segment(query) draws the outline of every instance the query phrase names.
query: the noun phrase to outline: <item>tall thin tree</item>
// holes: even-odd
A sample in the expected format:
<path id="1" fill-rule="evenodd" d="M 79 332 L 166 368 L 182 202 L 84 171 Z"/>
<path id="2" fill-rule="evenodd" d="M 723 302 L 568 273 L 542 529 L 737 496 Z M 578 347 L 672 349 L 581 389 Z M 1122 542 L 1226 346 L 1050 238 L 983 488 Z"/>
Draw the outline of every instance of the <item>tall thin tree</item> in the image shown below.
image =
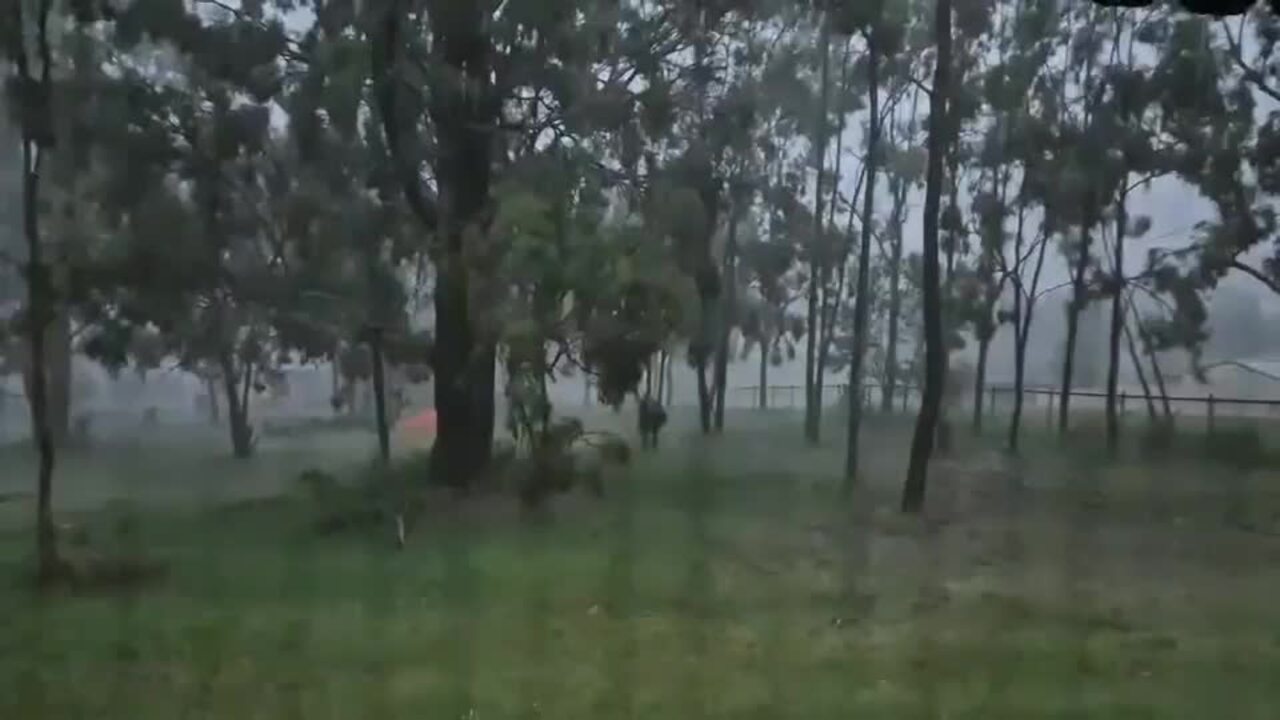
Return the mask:
<path id="1" fill-rule="evenodd" d="M 952 131 L 948 110 L 952 37 L 952 0 L 937 0 L 935 11 L 936 62 L 930 98 L 928 153 L 923 227 L 923 318 L 925 341 L 925 370 L 924 387 L 911 448 L 907 476 L 900 505 L 904 512 L 918 512 L 923 509 L 927 485 L 928 465 L 933 452 L 944 388 L 946 364 L 942 319 L 939 254 L 939 221 L 944 155 L 949 147 Z"/>

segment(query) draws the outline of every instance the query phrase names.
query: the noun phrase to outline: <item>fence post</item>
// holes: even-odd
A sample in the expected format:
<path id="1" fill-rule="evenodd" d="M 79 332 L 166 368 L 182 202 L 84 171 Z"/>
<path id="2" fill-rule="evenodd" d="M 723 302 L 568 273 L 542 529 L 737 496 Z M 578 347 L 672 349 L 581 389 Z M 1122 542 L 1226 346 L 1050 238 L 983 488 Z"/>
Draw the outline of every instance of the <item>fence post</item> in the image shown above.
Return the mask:
<path id="1" fill-rule="evenodd" d="M 1120 414 L 1123 416 L 1127 411 L 1127 393 L 1122 391 L 1120 395 Z"/>
<path id="2" fill-rule="evenodd" d="M 1046 423 L 1047 427 L 1052 428 L 1053 422 L 1053 415 L 1055 400 L 1055 396 L 1051 393 L 1044 395 L 1048 398 L 1046 414 Z"/>
<path id="3" fill-rule="evenodd" d="M 1208 409 L 1207 418 L 1207 430 L 1210 435 L 1214 434 L 1216 422 L 1215 421 L 1215 398 L 1213 394 L 1209 394 L 1207 404 Z"/>

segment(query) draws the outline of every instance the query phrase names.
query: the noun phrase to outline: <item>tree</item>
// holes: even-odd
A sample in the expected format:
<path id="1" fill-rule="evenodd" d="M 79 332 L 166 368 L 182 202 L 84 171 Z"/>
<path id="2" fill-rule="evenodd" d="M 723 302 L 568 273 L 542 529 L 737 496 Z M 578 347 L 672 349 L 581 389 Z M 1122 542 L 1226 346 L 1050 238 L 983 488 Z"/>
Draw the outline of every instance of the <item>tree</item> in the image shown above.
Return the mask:
<path id="1" fill-rule="evenodd" d="M 874 3 L 861 23 L 867 46 L 867 58 L 869 98 L 865 169 L 865 186 L 861 216 L 862 224 L 857 268 L 856 299 L 853 327 L 853 343 L 849 374 L 849 412 L 845 472 L 845 487 L 848 492 L 856 480 L 859 462 L 858 444 L 863 410 L 863 368 L 867 352 L 872 297 L 870 282 L 874 205 L 881 152 L 881 137 L 883 121 L 880 103 L 880 76 L 882 57 L 887 61 L 898 53 L 905 22 L 901 17 L 889 17 L 881 3 Z M 901 3 L 893 5 L 894 9 L 905 9 Z"/>
<path id="2" fill-rule="evenodd" d="M 22 211 L 25 258 L 22 265 L 27 294 L 21 321 L 29 349 L 27 390 L 33 434 L 39 458 L 37 483 L 36 540 L 38 575 L 42 581 L 52 580 L 61 572 L 62 564 L 58 551 L 52 509 L 53 478 L 56 460 L 54 435 L 50 420 L 48 403 L 49 385 L 45 365 L 46 331 L 55 312 L 56 295 L 41 233 L 40 218 L 41 168 L 46 151 L 54 146 L 55 138 L 51 133 L 54 109 L 51 105 L 53 64 L 50 36 L 53 8 L 51 0 L 40 0 L 32 10 L 23 2 L 11 2 L 2 44 L 13 71 L 8 88 L 15 101 L 22 138 Z"/>
<path id="3" fill-rule="evenodd" d="M 742 263 L 756 296 L 752 301 L 744 303 L 742 326 L 744 339 L 743 356 L 748 355 L 755 347 L 759 349 L 758 406 L 765 410 L 768 405 L 768 366 L 782 364 L 784 355 L 794 359 L 797 343 L 804 327 L 804 318 L 788 314 L 788 309 L 800 295 L 794 275 L 795 249 L 786 233 L 770 232 L 767 238 L 742 245 Z"/>
<path id="4" fill-rule="evenodd" d="M 913 94 L 905 125 L 901 131 L 904 137 L 900 144 L 894 144 L 898 126 L 891 123 L 888 127 L 890 140 L 885 167 L 892 204 L 888 228 L 890 248 L 886 262 L 886 272 L 889 278 L 889 295 L 887 308 L 885 349 L 882 378 L 882 412 L 891 413 L 899 379 L 903 377 L 898 358 L 902 309 L 903 249 L 904 229 L 907 217 L 907 203 L 908 191 L 920 184 L 923 177 L 926 160 L 921 148 L 916 146 L 917 108 L 920 93 L 918 89 Z"/>
<path id="5" fill-rule="evenodd" d="M 926 491 L 928 464 L 932 454 L 941 406 L 946 367 L 942 319 L 939 255 L 939 219 L 942 184 L 943 156 L 949 143 L 952 126 L 948 112 L 951 53 L 951 0 L 937 0 L 935 14 L 936 53 L 934 74 L 930 95 L 930 111 L 923 240 L 923 308 L 925 343 L 925 370 L 922 400 L 911 447 L 908 470 L 901 505 L 904 512 L 919 512 L 923 507 Z"/>

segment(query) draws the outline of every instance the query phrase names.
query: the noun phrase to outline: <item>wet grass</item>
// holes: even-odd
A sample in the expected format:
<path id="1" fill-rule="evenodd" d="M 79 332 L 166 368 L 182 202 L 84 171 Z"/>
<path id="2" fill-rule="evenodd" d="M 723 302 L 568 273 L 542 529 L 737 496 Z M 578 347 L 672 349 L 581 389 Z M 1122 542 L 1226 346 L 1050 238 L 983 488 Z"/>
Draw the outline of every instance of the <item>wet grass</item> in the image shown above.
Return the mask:
<path id="1" fill-rule="evenodd" d="M 748 422 L 709 444 L 671 434 L 661 454 L 642 457 L 601 503 L 573 497 L 536 523 L 488 498 L 435 509 L 399 553 L 378 531 L 321 537 L 311 530 L 314 509 L 283 475 L 342 456 L 279 449 L 245 468 L 190 458 L 186 474 L 171 475 L 187 450 L 139 456 L 99 476 L 135 475 L 131 492 L 168 483 L 193 486 L 188 503 L 117 502 L 79 515 L 89 547 L 164 561 L 163 579 L 129 591 L 37 595 L 14 582 L 0 587 L 0 718 L 673 718 L 1273 718 L 1280 698 L 1280 613 L 1271 602 L 1280 586 L 1280 542 L 1229 523 L 1222 510 L 1245 503 L 1258 517 L 1277 504 L 1258 478 L 1227 492 L 1207 466 L 1105 465 L 1068 458 L 1024 463 L 1021 473 L 1052 472 L 1052 480 L 1015 493 L 992 481 L 998 462 L 976 443 L 936 467 L 931 505 L 924 519 L 903 519 L 892 511 L 906 440 L 897 424 L 871 433 L 868 472 L 854 500 L 839 499 L 839 444 L 804 450 L 792 415 L 778 424 Z M 223 488 L 274 482 L 274 489 L 235 503 L 195 487 L 236 471 L 257 479 L 222 480 Z M 30 543 L 16 527 L 0 538 L 0 577 L 16 578 Z"/>

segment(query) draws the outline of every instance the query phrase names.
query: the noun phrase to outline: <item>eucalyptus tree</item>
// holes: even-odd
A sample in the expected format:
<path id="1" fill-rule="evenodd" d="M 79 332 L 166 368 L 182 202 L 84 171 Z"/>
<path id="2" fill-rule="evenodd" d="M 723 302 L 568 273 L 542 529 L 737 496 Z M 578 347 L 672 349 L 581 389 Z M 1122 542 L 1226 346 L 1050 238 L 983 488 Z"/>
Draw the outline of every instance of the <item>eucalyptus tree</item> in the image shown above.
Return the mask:
<path id="1" fill-rule="evenodd" d="M 924 176 L 925 156 L 922 147 L 917 144 L 918 124 L 917 112 L 920 91 L 916 88 L 904 118 L 896 118 L 887 124 L 886 158 L 884 164 L 891 204 L 887 232 L 888 251 L 882 253 L 889 285 L 886 311 L 884 348 L 881 377 L 881 411 L 887 413 L 892 411 L 899 380 L 906 377 L 900 368 L 899 356 L 902 319 L 904 266 L 904 231 L 908 214 L 908 193 L 919 186 Z"/>
<path id="2" fill-rule="evenodd" d="M 871 248 L 874 220 L 874 200 L 877 188 L 877 175 L 883 150 L 881 143 L 882 130 L 889 114 L 882 111 L 880 96 L 882 71 L 888 69 L 887 75 L 901 88 L 905 87 L 904 75 L 911 70 L 899 62 L 895 72 L 891 62 L 902 50 L 906 30 L 908 6 L 903 2 L 887 4 L 878 2 L 868 6 L 861 6 L 861 13 L 847 20 L 851 26 L 861 32 L 866 42 L 867 83 L 869 98 L 864 169 L 864 196 L 862 200 L 860 241 L 857 268 L 856 294 L 848 388 L 849 413 L 846 442 L 845 489 L 850 490 L 857 477 L 859 461 L 859 441 L 864 399 L 863 387 L 864 369 L 870 332 L 869 323 L 872 302 L 871 283 Z"/>
<path id="3" fill-rule="evenodd" d="M 949 115 L 952 51 L 952 0 L 937 0 L 933 27 L 936 40 L 935 67 L 930 92 L 929 136 L 924 213 L 922 285 L 925 357 L 924 387 L 911 448 L 907 475 L 900 505 L 905 512 L 920 512 L 923 508 L 927 484 L 928 464 L 932 455 L 942 403 L 946 369 L 939 255 L 939 220 L 943 179 L 943 159 L 953 135 L 954 126 Z"/>

